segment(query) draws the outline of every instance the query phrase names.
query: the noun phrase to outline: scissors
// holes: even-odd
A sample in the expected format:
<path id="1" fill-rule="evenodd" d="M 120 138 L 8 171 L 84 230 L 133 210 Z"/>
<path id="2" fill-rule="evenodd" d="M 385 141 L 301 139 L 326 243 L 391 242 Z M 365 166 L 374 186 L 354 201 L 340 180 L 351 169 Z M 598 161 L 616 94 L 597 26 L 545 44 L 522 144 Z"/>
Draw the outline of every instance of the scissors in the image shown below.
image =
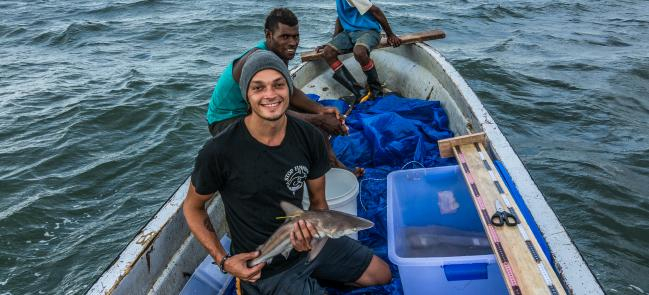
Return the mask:
<path id="1" fill-rule="evenodd" d="M 499 200 L 495 200 L 496 208 L 496 213 L 494 213 L 491 217 L 491 223 L 496 226 L 504 226 L 502 225 L 514 226 L 518 224 L 516 216 L 504 210 Z"/>

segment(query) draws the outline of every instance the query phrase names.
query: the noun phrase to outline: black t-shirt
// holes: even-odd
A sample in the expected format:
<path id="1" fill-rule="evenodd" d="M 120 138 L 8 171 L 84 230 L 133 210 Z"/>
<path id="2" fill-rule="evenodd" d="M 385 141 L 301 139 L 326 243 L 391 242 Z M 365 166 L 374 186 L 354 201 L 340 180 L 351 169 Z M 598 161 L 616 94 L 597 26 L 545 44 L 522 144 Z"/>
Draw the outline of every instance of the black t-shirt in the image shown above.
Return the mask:
<path id="1" fill-rule="evenodd" d="M 207 195 L 219 191 L 223 199 L 226 217 L 232 237 L 232 249 L 234 253 L 253 252 L 259 245 L 263 244 L 284 221 L 275 218 L 285 215 L 279 204 L 283 199 L 301 208 L 305 180 L 319 178 L 330 169 L 323 135 L 315 127 L 304 121 L 287 116 L 286 134 L 281 144 L 273 147 L 262 144 L 252 137 L 245 125 L 243 118 L 232 124 L 205 144 L 197 157 L 192 175 L 192 182 L 199 194 Z"/>

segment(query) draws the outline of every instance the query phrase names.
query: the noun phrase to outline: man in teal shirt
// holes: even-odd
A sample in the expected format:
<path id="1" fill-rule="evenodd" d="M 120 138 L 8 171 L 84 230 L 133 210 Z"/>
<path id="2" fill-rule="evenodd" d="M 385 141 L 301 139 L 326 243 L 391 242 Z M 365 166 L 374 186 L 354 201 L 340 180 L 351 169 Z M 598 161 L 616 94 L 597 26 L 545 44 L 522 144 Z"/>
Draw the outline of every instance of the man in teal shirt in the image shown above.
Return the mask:
<path id="1" fill-rule="evenodd" d="M 230 63 L 219 78 L 212 95 L 207 112 L 207 119 L 210 132 L 213 136 L 239 118 L 247 115 L 248 107 L 240 93 L 239 86 L 239 80 L 242 68 L 249 55 L 256 50 L 268 50 L 273 52 L 277 55 L 288 65 L 289 60 L 294 58 L 299 42 L 299 30 L 297 17 L 289 10 L 284 8 L 276 8 L 271 11 L 265 20 L 265 39 Z M 331 135 L 347 134 L 347 128 L 336 108 L 323 106 L 309 99 L 300 89 L 296 88 L 289 100 L 291 109 L 288 114 L 308 122 L 312 124 Z"/>

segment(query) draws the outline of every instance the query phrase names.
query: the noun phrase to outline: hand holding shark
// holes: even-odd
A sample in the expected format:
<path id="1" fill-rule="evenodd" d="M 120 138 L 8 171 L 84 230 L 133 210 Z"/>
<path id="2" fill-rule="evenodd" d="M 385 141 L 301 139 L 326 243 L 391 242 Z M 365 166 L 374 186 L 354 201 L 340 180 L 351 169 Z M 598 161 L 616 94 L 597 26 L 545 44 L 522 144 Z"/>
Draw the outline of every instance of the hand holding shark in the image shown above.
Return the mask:
<path id="1" fill-rule="evenodd" d="M 253 251 L 255 252 L 240 253 L 233 256 L 229 258 L 225 261 L 223 270 L 240 279 L 249 282 L 253 283 L 257 281 L 261 276 L 261 269 L 265 266 L 265 262 L 252 267 L 247 267 L 247 261 L 255 258 L 260 255 L 260 251 Z"/>
<path id="2" fill-rule="evenodd" d="M 303 220 L 299 220 L 294 223 L 293 230 L 290 234 L 290 240 L 293 247 L 296 251 L 301 252 L 307 251 L 311 250 L 311 245 L 313 237 L 318 237 L 318 233 L 314 226 L 310 222 Z"/>
<path id="3" fill-rule="evenodd" d="M 275 231 L 267 241 L 257 249 L 262 253 L 259 256 L 247 262 L 247 267 L 254 267 L 264 262 L 269 263 L 274 256 L 281 254 L 286 258 L 296 243 L 299 248 L 298 251 L 310 248 L 308 260 L 313 261 L 323 248 L 328 238 L 337 238 L 366 229 L 373 227 L 374 224 L 370 221 L 356 216 L 341 212 L 331 210 L 305 211 L 287 202 L 282 201 L 280 205 L 286 214 L 288 220 Z M 310 241 L 310 245 L 306 245 L 306 241 Z M 298 233 L 301 233 L 301 240 Z"/>

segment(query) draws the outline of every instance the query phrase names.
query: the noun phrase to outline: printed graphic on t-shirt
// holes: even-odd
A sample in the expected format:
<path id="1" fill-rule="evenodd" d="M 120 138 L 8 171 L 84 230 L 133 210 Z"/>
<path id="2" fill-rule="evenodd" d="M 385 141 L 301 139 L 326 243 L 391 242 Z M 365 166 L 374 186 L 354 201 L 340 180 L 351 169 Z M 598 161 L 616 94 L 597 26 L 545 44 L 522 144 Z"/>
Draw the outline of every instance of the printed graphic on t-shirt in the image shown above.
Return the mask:
<path id="1" fill-rule="evenodd" d="M 294 193 L 303 187 L 304 182 L 307 177 L 309 171 L 307 167 L 302 165 L 299 165 L 292 168 L 286 173 L 285 178 L 286 184 L 288 189 Z"/>

